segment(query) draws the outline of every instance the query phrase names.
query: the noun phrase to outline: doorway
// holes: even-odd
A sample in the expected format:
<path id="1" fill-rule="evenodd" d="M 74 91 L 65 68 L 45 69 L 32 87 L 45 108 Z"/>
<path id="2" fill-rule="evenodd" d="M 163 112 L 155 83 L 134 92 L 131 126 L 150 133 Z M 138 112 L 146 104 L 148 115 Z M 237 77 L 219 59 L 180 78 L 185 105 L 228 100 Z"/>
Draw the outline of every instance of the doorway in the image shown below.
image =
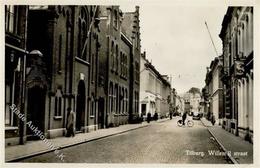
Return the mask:
<path id="1" fill-rule="evenodd" d="M 77 103 L 76 110 L 76 131 L 81 131 L 81 127 L 84 125 L 85 109 L 85 105 L 86 101 L 85 103 L 86 98 L 85 91 L 85 86 L 84 81 L 81 80 L 78 85 Z"/>
<path id="2" fill-rule="evenodd" d="M 105 101 L 104 103 L 104 98 L 99 98 L 98 105 L 98 128 L 102 128 L 101 129 L 105 127 L 105 114 L 104 108 L 105 104 L 104 106 Z"/>
<path id="3" fill-rule="evenodd" d="M 45 110 L 45 102 L 46 90 L 42 88 L 39 86 L 35 86 L 32 88 L 28 89 L 28 95 L 27 114 L 27 123 L 30 122 L 31 124 L 30 123 L 31 128 L 30 129 L 29 124 L 25 124 L 27 125 L 26 135 L 27 133 L 27 140 L 32 140 L 39 139 L 39 137 L 33 132 L 32 127 L 37 127 L 37 129 L 41 131 L 44 134 Z"/>

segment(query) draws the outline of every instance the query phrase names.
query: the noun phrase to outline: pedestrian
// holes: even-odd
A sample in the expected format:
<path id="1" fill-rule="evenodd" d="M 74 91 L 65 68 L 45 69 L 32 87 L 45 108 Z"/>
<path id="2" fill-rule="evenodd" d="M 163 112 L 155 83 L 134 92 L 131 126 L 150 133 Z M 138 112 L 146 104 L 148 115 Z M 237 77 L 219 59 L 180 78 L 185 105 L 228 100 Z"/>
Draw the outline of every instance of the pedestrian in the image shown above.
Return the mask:
<path id="1" fill-rule="evenodd" d="M 211 119 L 212 126 L 213 125 L 214 125 L 216 121 L 215 119 L 215 115 L 213 115 Z"/>
<path id="2" fill-rule="evenodd" d="M 185 111 L 182 116 L 182 120 L 184 127 L 185 125 L 185 121 L 187 117 L 187 111 Z"/>
<path id="3" fill-rule="evenodd" d="M 148 112 L 147 117 L 147 122 L 149 123 L 151 120 L 151 114 L 152 113 Z"/>
<path id="4" fill-rule="evenodd" d="M 172 115 L 173 115 L 172 111 L 170 111 L 170 120 L 172 120 Z"/>
<path id="5" fill-rule="evenodd" d="M 156 111 L 154 115 L 154 120 L 157 121 L 158 119 L 158 113 Z"/>
<path id="6" fill-rule="evenodd" d="M 74 137 L 75 135 L 75 130 L 76 118 L 75 113 L 69 106 L 67 109 L 68 118 L 67 116 L 67 123 L 66 127 L 67 131 L 67 137 L 72 137 L 70 136 Z"/>

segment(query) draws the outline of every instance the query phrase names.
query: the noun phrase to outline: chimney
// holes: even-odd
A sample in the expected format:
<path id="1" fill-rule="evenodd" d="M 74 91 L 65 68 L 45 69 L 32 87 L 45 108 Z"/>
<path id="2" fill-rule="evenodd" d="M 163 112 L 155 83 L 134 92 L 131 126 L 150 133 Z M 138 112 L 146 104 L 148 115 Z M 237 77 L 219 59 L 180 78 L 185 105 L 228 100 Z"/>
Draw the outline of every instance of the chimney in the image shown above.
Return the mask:
<path id="1" fill-rule="evenodd" d="M 141 8 L 139 6 L 135 6 L 136 11 L 139 12 L 139 8 Z"/>

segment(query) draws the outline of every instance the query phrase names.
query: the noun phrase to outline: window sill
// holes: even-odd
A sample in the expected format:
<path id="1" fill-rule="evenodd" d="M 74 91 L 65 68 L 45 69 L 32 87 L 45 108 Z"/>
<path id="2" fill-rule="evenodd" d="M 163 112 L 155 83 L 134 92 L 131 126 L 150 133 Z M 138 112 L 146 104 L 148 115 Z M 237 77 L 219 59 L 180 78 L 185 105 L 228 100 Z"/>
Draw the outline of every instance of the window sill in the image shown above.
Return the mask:
<path id="1" fill-rule="evenodd" d="M 18 127 L 14 126 L 5 126 L 5 130 L 11 130 L 9 131 L 14 130 L 18 130 Z"/>
<path id="2" fill-rule="evenodd" d="M 54 120 L 61 120 L 62 118 L 62 116 L 54 116 L 54 118 L 53 116 Z"/>

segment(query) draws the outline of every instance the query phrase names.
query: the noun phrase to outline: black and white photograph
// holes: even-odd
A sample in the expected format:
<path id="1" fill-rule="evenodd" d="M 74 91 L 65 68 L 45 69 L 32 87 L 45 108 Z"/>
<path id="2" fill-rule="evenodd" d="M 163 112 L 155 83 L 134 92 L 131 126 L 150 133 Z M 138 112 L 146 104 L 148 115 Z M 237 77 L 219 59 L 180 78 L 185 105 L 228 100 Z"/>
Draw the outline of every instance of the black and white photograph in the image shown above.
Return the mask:
<path id="1" fill-rule="evenodd" d="M 60 167 L 72 164 L 77 167 L 79 162 L 84 167 L 95 163 L 112 167 L 117 165 L 128 166 L 187 166 L 191 165 L 203 167 L 216 165 L 229 166 L 234 165 L 259 166 L 258 155 L 256 147 L 259 124 L 259 83 L 257 65 L 259 60 L 254 61 L 255 50 L 260 46 L 255 37 L 259 37 L 259 21 L 256 16 L 258 6 L 257 1 L 252 0 L 236 3 L 212 0 L 212 4 L 206 0 L 190 1 L 152 1 L 143 2 L 137 1 L 63 1 L 30 2 L 1 1 L 1 55 L 1 91 L 2 133 L 2 165 L 6 167 L 18 165 L 24 167 L 44 166 Z"/>

